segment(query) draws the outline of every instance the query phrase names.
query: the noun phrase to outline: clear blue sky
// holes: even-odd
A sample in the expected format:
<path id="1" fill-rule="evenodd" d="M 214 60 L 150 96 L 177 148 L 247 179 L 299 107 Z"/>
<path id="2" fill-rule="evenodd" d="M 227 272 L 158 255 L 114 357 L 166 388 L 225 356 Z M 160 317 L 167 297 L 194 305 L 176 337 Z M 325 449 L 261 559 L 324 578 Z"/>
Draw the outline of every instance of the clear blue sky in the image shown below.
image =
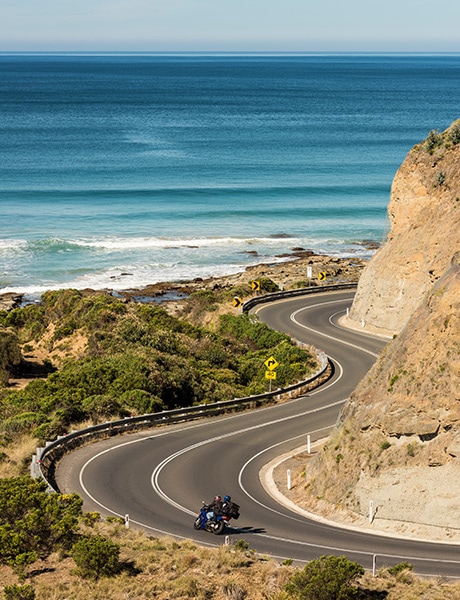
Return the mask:
<path id="1" fill-rule="evenodd" d="M 351 51 L 424 52 L 460 52 L 460 0 L 0 0 L 0 51 L 228 51 L 347 52 Z"/>

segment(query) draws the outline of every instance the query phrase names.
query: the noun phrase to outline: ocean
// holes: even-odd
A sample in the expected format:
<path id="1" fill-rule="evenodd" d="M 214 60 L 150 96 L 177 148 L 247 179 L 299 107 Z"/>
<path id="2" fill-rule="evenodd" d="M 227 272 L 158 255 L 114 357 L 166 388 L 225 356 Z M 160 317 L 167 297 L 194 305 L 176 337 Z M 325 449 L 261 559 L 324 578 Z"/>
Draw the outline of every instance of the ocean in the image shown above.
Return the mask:
<path id="1" fill-rule="evenodd" d="M 432 129 L 443 130 L 460 116 L 460 55 L 274 55 L 0 54 L 0 293 L 13 291 L 33 296 L 46 290 L 70 287 L 119 290 L 141 287 L 151 283 L 231 274 L 255 263 L 282 261 L 295 247 L 336 256 L 370 257 L 369 241 L 381 243 L 388 232 L 387 208 L 392 179 L 411 147 L 425 138 Z"/>

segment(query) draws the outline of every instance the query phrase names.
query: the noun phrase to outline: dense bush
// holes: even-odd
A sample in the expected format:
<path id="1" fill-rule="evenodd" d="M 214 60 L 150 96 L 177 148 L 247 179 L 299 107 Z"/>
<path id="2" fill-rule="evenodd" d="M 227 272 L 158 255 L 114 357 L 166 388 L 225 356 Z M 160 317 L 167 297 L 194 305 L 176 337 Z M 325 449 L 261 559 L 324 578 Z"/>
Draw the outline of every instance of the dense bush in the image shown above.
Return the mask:
<path id="1" fill-rule="evenodd" d="M 0 328 L 0 385 L 7 383 L 12 368 L 20 363 L 22 357 L 18 338 L 15 332 L 10 329 Z"/>
<path id="2" fill-rule="evenodd" d="M 86 293 L 75 290 L 45 292 L 41 304 L 14 310 L 1 317 L 11 329 L 11 335 L 29 343 L 38 331 L 51 324 L 54 335 L 48 337 L 51 350 L 65 338 L 78 332 L 88 340 L 83 357 L 67 359 L 58 371 L 49 374 L 46 380 L 32 381 L 26 388 L 19 391 L 3 390 L 0 433 L 12 438 L 19 433 L 32 433 L 41 443 L 63 434 L 74 424 L 90 419 L 96 422 L 197 404 L 215 402 L 262 392 L 266 390 L 264 361 L 273 354 L 278 361 L 277 383 L 282 386 L 304 377 L 310 372 L 313 362 L 310 355 L 293 344 L 288 336 L 270 329 L 256 318 L 245 315 L 223 315 L 212 331 L 170 315 L 161 306 L 121 302 L 106 293 Z M 211 292 L 197 292 L 193 297 L 192 307 L 201 309 L 214 305 L 215 297 Z"/>
<path id="3" fill-rule="evenodd" d="M 119 571 L 120 565 L 119 560 L 120 546 L 114 542 L 102 536 L 83 536 L 73 545 L 71 555 L 77 566 L 77 572 L 81 577 L 91 579 L 97 579 L 114 575 Z"/>
<path id="4" fill-rule="evenodd" d="M 290 341 L 290 338 L 285 334 L 273 330 L 253 316 L 245 314 L 238 316 L 226 314 L 221 316 L 219 324 L 219 333 L 222 335 L 230 335 L 236 341 L 243 344 L 248 348 L 254 350 L 272 349 L 280 343 L 284 341 Z"/>
<path id="5" fill-rule="evenodd" d="M 14 584 L 3 587 L 3 594 L 4 600 L 34 600 L 36 596 L 35 595 L 35 591 L 31 585 L 17 585 Z"/>
<path id="6" fill-rule="evenodd" d="M 259 281 L 261 291 L 269 293 L 278 291 L 279 290 L 279 286 L 274 281 L 269 278 L 260 278 Z"/>
<path id="7" fill-rule="evenodd" d="M 28 477 L 0 479 L 0 563 L 12 567 L 19 575 L 23 575 L 26 567 L 39 558 L 45 558 L 52 552 L 59 548 L 70 548 L 78 527 L 78 518 L 81 513 L 82 501 L 77 494 L 64 495 L 46 493 L 47 483 L 41 480 L 34 480 Z"/>
<path id="8" fill-rule="evenodd" d="M 13 327 L 21 331 L 21 341 L 23 342 L 39 338 L 44 333 L 49 322 L 44 307 L 35 305 L 29 305 L 1 314 L 0 323 L 5 327 Z"/>
<path id="9" fill-rule="evenodd" d="M 352 562 L 344 556 L 339 557 L 331 556 L 324 556 L 309 562 L 302 570 L 295 573 L 284 588 L 293 596 L 290 597 L 300 600 L 347 600 L 357 597 L 356 580 L 364 574 L 364 568 L 356 562 Z"/>

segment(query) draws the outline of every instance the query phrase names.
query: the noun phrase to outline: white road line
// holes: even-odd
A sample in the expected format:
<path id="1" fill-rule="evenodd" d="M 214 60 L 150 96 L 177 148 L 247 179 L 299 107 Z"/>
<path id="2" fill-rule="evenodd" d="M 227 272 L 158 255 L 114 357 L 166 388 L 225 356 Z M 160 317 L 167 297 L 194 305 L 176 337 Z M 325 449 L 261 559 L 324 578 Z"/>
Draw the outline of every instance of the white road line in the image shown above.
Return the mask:
<path id="1" fill-rule="evenodd" d="M 377 358 L 378 358 L 379 354 L 366 349 L 356 344 L 351 343 L 335 337 L 325 333 L 319 330 L 305 325 L 301 323 L 296 319 L 297 315 L 301 313 L 310 309 L 315 308 L 329 304 L 343 302 L 343 300 L 335 300 L 333 301 L 323 302 L 301 308 L 291 313 L 290 318 L 296 325 L 308 331 L 314 332 L 316 334 L 331 340 L 338 343 L 349 346 L 353 348 L 369 354 Z"/>

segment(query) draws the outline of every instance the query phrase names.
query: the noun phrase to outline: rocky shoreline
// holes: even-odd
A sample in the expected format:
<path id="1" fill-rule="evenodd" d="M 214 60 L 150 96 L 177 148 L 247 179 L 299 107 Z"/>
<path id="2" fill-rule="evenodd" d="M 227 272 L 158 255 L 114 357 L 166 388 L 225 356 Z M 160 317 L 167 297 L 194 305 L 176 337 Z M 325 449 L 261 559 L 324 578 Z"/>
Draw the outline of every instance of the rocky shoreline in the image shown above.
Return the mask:
<path id="1" fill-rule="evenodd" d="M 121 291 L 103 290 L 117 297 L 135 301 L 148 302 L 176 302 L 184 299 L 193 292 L 201 290 L 224 290 L 231 287 L 247 284 L 251 281 L 263 278 L 271 279 L 282 289 L 291 289 L 295 287 L 301 287 L 325 285 L 332 283 L 340 283 L 357 282 L 368 260 L 356 257 L 345 258 L 314 254 L 313 252 L 294 248 L 291 254 L 278 257 L 284 262 L 263 262 L 249 267 L 238 273 L 224 276 L 163 282 L 148 284 L 141 288 L 127 288 Z M 24 294 L 10 292 L 0 295 L 0 310 L 8 311 L 21 306 L 24 302 Z M 373 249 L 377 246 L 369 242 L 366 247 Z M 85 293 L 92 293 L 96 290 L 81 290 Z M 307 276 L 310 267 L 311 277 Z"/>
<path id="2" fill-rule="evenodd" d="M 339 258 L 302 251 L 292 255 L 283 262 L 268 262 L 250 266 L 238 273 L 224 276 L 158 283 L 147 285 L 141 289 L 129 289 L 116 293 L 122 297 L 142 301 L 149 298 L 158 301 L 178 300 L 198 290 L 223 290 L 233 287 L 247 284 L 252 281 L 264 278 L 270 279 L 278 285 L 280 289 L 291 289 L 295 287 L 302 287 L 323 285 L 333 283 L 357 282 L 361 273 L 368 261 L 360 258 Z M 311 278 L 308 277 L 307 270 L 311 267 Z M 324 279 L 319 279 L 320 273 L 325 273 Z"/>

